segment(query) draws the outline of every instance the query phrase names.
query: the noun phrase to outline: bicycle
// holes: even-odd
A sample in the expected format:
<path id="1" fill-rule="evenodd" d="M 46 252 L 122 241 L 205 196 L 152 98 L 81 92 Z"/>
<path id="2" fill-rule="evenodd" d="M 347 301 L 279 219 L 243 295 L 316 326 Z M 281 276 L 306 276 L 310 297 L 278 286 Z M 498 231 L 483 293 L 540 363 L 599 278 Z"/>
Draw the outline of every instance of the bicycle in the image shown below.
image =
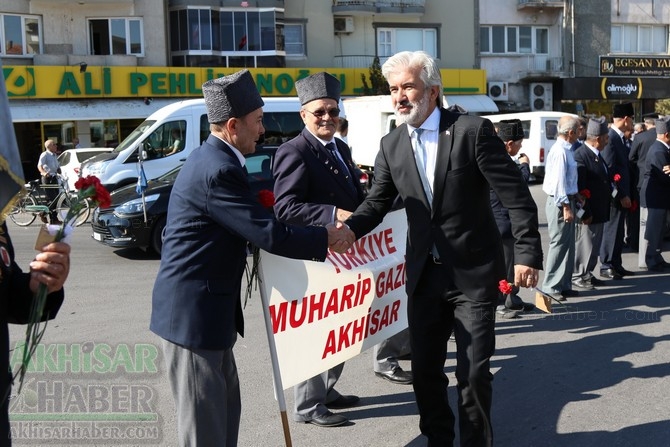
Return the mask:
<path id="1" fill-rule="evenodd" d="M 10 212 L 9 217 L 16 225 L 23 226 L 30 226 L 41 213 L 49 214 L 51 207 L 55 204 L 58 218 L 62 221 L 64 221 L 70 208 L 72 199 L 76 194 L 68 191 L 66 187 L 67 183 L 63 177 L 58 174 L 58 182 L 54 185 L 42 185 L 40 179 L 36 179 L 31 181 L 25 185 L 25 190 L 15 204 Z M 72 225 L 79 226 L 88 220 L 91 211 L 89 201 L 86 199 L 83 210 L 73 219 Z M 46 189 L 52 189 L 56 188 L 60 191 L 53 200 L 49 200 L 45 193 Z"/>

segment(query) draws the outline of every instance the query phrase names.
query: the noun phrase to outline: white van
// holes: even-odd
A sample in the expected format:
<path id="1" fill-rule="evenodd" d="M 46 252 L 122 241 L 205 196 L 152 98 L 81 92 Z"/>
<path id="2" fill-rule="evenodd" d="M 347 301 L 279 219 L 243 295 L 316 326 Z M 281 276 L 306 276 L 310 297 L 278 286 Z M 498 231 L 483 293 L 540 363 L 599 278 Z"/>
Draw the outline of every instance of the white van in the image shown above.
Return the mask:
<path id="1" fill-rule="evenodd" d="M 152 114 L 111 152 L 93 157 L 85 162 L 82 167 L 82 176 L 95 175 L 109 191 L 137 182 L 140 156 L 147 179 L 157 178 L 183 163 L 194 148 L 200 146 L 210 133 L 204 99 L 194 99 L 177 102 L 164 107 Z M 305 126 L 299 114 L 301 106 L 297 97 L 264 97 L 264 108 L 263 123 L 266 131 L 263 146 L 277 146 L 299 134 Z"/>
<path id="2" fill-rule="evenodd" d="M 529 157 L 531 173 L 536 181 L 544 177 L 544 172 L 545 158 L 552 145 L 556 142 L 557 134 L 557 125 L 560 118 L 567 115 L 574 116 L 573 114 L 555 111 L 537 111 L 533 112 L 527 112 L 504 114 L 482 116 L 492 121 L 494 125 L 499 121 L 513 119 L 517 119 L 521 120 L 525 136 L 520 153 L 524 153 Z"/>

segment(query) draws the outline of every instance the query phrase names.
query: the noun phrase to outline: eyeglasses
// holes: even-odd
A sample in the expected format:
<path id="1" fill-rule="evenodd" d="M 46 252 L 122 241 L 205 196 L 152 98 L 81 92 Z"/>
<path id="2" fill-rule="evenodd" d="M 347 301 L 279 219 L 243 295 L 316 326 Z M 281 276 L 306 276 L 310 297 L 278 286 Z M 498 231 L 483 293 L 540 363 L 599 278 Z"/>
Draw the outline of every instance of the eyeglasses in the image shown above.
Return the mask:
<path id="1" fill-rule="evenodd" d="M 322 109 L 318 109 L 314 111 L 309 111 L 311 110 L 305 109 L 305 110 L 314 116 L 318 118 L 322 118 L 323 117 L 327 114 L 332 118 L 334 118 L 339 117 L 340 111 L 341 110 L 337 108 L 333 108 L 328 110 Z"/>

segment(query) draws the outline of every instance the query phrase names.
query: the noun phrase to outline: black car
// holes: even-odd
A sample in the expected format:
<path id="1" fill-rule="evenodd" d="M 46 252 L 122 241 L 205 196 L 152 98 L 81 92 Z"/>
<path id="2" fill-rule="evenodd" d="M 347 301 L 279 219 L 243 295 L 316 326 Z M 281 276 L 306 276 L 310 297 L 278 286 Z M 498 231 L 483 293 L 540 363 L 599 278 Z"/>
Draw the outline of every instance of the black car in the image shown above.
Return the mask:
<path id="1" fill-rule="evenodd" d="M 152 250 L 160 254 L 162 246 L 162 234 L 166 223 L 169 197 L 175 180 L 180 170 L 179 167 L 149 182 L 143 200 L 141 195 L 137 193 L 135 184 L 120 188 L 112 192 L 111 196 L 112 204 L 110 208 L 94 210 L 92 219 L 93 239 L 109 246 L 118 248 L 135 247 Z M 246 156 L 246 165 L 251 190 L 257 192 L 264 189 L 273 190 L 274 182 L 272 174 L 272 167 L 276 147 L 256 148 L 254 153 Z"/>

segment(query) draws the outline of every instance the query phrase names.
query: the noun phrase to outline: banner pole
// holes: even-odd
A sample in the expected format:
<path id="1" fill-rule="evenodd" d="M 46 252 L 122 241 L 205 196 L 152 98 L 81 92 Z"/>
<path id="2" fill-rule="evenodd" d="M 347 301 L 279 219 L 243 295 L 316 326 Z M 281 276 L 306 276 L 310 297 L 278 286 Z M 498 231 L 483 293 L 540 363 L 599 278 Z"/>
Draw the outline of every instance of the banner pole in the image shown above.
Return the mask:
<path id="1" fill-rule="evenodd" d="M 277 399 L 282 425 L 286 447 L 292 447 L 292 443 L 286 410 L 286 405 L 279 367 L 276 348 L 269 311 L 269 299 L 263 285 L 264 279 L 262 265 L 262 260 L 259 253 L 258 270 L 258 279 L 266 331 L 272 364 L 274 392 Z"/>

